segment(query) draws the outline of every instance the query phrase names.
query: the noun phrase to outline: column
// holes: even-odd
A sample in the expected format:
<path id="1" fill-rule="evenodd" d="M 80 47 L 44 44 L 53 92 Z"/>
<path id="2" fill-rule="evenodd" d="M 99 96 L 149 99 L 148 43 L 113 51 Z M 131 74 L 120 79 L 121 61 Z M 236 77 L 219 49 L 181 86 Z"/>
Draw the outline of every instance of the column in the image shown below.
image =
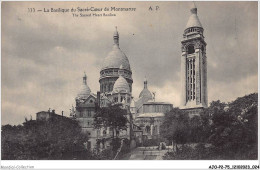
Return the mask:
<path id="1" fill-rule="evenodd" d="M 150 133 L 152 137 L 153 134 L 153 125 L 151 125 L 151 126 L 150 129 L 151 127 Z"/>
<path id="2" fill-rule="evenodd" d="M 190 75 L 189 69 L 190 71 L 189 59 L 187 59 L 187 79 L 186 77 L 187 85 L 187 101 L 189 101 L 189 99 L 190 91 L 189 93 L 190 88 L 190 84 L 189 81 L 190 83 L 189 79 Z"/>
<path id="3" fill-rule="evenodd" d="M 195 92 L 196 96 L 196 104 L 199 104 L 201 101 L 201 97 L 200 92 L 201 94 L 200 83 L 201 85 L 200 78 L 200 62 L 199 53 L 199 49 L 196 49 L 195 52 L 195 70 L 196 88 L 195 86 L 196 94 Z"/>
<path id="4" fill-rule="evenodd" d="M 204 74 L 205 80 L 204 78 L 205 83 L 203 84 L 205 84 L 204 88 L 205 94 L 205 106 L 208 107 L 208 97 L 207 82 L 207 58 L 205 53 L 204 56 Z"/>
<path id="5" fill-rule="evenodd" d="M 157 127 L 158 131 L 158 136 L 160 133 L 160 125 L 161 125 L 159 121 L 159 123 Z M 162 120 L 158 120 L 160 121 Z"/>
<path id="6" fill-rule="evenodd" d="M 186 80 L 187 76 L 186 69 L 187 71 L 186 55 L 186 52 L 182 52 L 181 61 L 181 83 L 182 89 L 181 87 L 182 91 L 182 98 L 181 105 L 184 106 L 185 106 L 187 99 L 187 84 Z"/>
<path id="7" fill-rule="evenodd" d="M 193 71 L 193 59 L 190 59 L 190 72 L 189 70 L 190 74 L 190 100 L 193 100 L 192 93 L 193 95 L 193 79 L 192 81 L 193 74 L 192 69 Z"/>
<path id="8" fill-rule="evenodd" d="M 193 60 L 193 71 L 192 69 L 193 73 L 193 78 L 192 76 L 193 82 L 193 100 L 195 100 L 196 91 L 195 87 L 196 89 L 196 85 L 195 72 L 195 57 Z"/>
<path id="9" fill-rule="evenodd" d="M 192 100 L 192 59 L 189 59 L 189 91 L 190 91 L 189 95 L 189 99 Z"/>
<path id="10" fill-rule="evenodd" d="M 128 95 L 126 92 L 125 99 L 125 104 L 128 104 L 128 99 L 127 101 Z M 130 103 L 129 102 L 129 104 L 130 104 Z"/>
<path id="11" fill-rule="evenodd" d="M 205 99 L 204 101 L 205 96 L 204 89 L 204 70 L 203 57 L 202 50 L 199 49 L 199 55 L 200 61 L 200 65 L 201 79 L 201 85 L 200 83 L 201 87 L 201 102 L 204 106 L 205 101 L 204 103 Z"/>

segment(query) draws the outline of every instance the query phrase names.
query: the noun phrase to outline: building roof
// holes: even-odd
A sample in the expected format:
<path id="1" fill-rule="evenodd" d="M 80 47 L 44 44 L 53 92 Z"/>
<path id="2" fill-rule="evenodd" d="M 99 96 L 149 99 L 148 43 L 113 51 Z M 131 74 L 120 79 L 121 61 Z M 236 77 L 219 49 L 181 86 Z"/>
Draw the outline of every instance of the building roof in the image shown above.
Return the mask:
<path id="1" fill-rule="evenodd" d="M 140 98 L 136 100 L 135 105 L 137 110 L 141 108 L 144 102 L 145 102 L 143 98 Z"/>
<path id="2" fill-rule="evenodd" d="M 163 113 L 142 113 L 144 114 L 140 114 L 140 115 L 136 117 L 139 118 L 146 118 L 159 117 L 164 117 L 165 114 Z"/>
<path id="3" fill-rule="evenodd" d="M 117 29 L 114 33 L 113 37 L 114 39 L 114 44 L 112 49 L 104 60 L 102 66 L 102 71 L 103 69 L 112 68 L 118 68 L 122 65 L 124 70 L 125 69 L 131 71 L 131 70 L 128 58 L 127 57 L 124 52 L 123 53 L 119 46 L 119 35 L 117 31 Z"/>
<path id="4" fill-rule="evenodd" d="M 139 98 L 143 97 L 144 98 L 148 100 L 152 100 L 153 98 L 152 93 L 146 88 L 144 89 L 143 89 L 139 95 Z"/>
<path id="5" fill-rule="evenodd" d="M 83 99 L 87 99 L 90 95 L 91 94 L 91 90 L 87 84 L 87 78 L 86 74 L 84 74 L 83 81 L 83 82 L 77 95 L 77 98 Z"/>
<path id="6" fill-rule="evenodd" d="M 191 12 L 191 14 L 188 20 L 186 27 L 186 29 L 192 27 L 201 27 L 202 29 L 202 24 L 201 24 L 199 19 L 197 15 L 197 9 L 198 8 L 194 7 L 190 10 Z"/>
<path id="7" fill-rule="evenodd" d="M 167 102 L 160 102 L 152 101 L 148 101 L 143 104 L 145 105 L 151 105 L 149 104 L 158 105 L 163 105 L 161 104 L 168 105 L 173 105 L 171 103 Z"/>
<path id="8" fill-rule="evenodd" d="M 45 111 L 40 111 L 35 114 L 53 114 L 53 112 Z"/>

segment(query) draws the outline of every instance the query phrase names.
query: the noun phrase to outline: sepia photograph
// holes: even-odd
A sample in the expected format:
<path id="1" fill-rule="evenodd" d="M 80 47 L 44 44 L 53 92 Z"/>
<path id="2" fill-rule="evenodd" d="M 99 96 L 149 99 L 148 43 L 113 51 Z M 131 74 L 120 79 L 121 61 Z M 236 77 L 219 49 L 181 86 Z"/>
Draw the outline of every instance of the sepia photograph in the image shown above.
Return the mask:
<path id="1" fill-rule="evenodd" d="M 259 160 L 258 151 L 258 1 L 102 1 L 76 1 L 72 2 L 64 1 L 2 1 L 1 6 L 1 160 L 63 160 L 62 162 L 85 160 L 125 160 L 128 165 L 135 160 L 157 160 L 154 162 L 171 161 L 168 168 L 174 168 L 173 161 L 240 160 Z M 204 169 L 259 169 L 259 163 L 243 165 L 225 162 L 207 164 Z M 22 168 L 37 169 L 29 164 L 21 164 Z M 0 167 L 9 169 L 7 165 Z"/>

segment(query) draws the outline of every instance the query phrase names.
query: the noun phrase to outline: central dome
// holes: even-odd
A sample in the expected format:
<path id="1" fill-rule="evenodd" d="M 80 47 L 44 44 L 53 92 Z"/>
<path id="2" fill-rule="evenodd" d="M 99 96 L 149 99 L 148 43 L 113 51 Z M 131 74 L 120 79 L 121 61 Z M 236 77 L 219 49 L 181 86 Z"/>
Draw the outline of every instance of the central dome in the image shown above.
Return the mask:
<path id="1" fill-rule="evenodd" d="M 104 59 L 102 67 L 102 71 L 103 69 L 112 68 L 118 68 L 122 65 L 124 69 L 126 69 L 130 71 L 131 70 L 130 67 L 129 61 L 127 57 L 121 50 L 117 44 L 114 44 L 112 51 L 108 54 L 108 56 Z"/>
<path id="2" fill-rule="evenodd" d="M 114 44 L 111 52 L 109 52 L 108 56 L 104 59 L 102 67 L 102 71 L 103 69 L 112 68 L 118 68 L 122 65 L 124 69 L 131 71 L 129 61 L 127 57 L 121 50 L 119 47 L 119 35 L 117 29 L 116 29 L 113 36 L 114 42 Z"/>

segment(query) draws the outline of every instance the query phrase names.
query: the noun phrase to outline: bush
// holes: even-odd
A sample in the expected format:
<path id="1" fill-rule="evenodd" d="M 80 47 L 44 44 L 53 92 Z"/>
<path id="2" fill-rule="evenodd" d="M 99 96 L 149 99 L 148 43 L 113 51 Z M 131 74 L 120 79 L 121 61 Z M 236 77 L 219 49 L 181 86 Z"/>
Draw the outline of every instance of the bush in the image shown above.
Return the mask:
<path id="1" fill-rule="evenodd" d="M 152 146 L 158 146 L 159 144 L 159 140 L 157 139 L 147 139 L 145 140 L 144 141 L 143 146 L 147 147 Z"/>
<path id="2" fill-rule="evenodd" d="M 179 148 L 179 150 L 174 152 L 170 152 L 166 153 L 166 154 L 163 158 L 163 159 L 170 160 L 208 160 L 213 158 L 209 156 L 211 152 L 209 148 L 205 147 L 205 144 L 201 143 L 197 144 L 194 148 L 188 145 L 183 145 L 183 146 Z"/>
<path id="3" fill-rule="evenodd" d="M 179 152 L 167 152 L 163 158 L 163 159 L 168 160 L 252 160 L 257 158 L 257 147 L 246 150 L 242 149 L 237 152 L 235 152 L 231 150 L 227 150 L 226 148 L 222 147 L 217 147 L 213 145 L 206 147 L 206 145 L 202 143 L 200 143 L 195 146 L 195 148 L 189 147 L 191 146 L 184 145 L 177 151 Z"/>

